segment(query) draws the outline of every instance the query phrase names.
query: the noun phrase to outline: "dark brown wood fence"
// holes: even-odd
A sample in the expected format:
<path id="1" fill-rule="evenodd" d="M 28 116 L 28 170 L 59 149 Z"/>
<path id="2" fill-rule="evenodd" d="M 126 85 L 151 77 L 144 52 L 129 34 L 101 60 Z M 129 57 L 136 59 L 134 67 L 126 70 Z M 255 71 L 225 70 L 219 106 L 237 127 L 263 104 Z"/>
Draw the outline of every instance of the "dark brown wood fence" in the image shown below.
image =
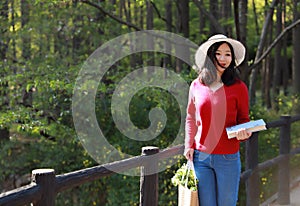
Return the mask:
<path id="1" fill-rule="evenodd" d="M 260 195 L 260 183 L 259 172 L 267 169 L 273 166 L 278 165 L 278 186 L 278 194 L 277 203 L 280 205 L 290 205 L 290 160 L 289 162 L 291 156 L 300 153 L 300 148 L 295 148 L 291 151 L 291 125 L 292 123 L 300 120 L 300 115 L 293 116 L 285 115 L 281 116 L 279 120 L 267 123 L 267 127 L 268 129 L 280 127 L 279 144 L 279 152 L 278 156 L 261 163 L 259 163 L 258 158 L 258 139 L 259 133 L 254 133 L 252 138 L 246 142 L 246 171 L 243 172 L 241 179 L 246 182 L 247 202 L 247 206 L 255 205 L 259 205 Z"/>
<path id="2" fill-rule="evenodd" d="M 180 145 L 160 151 L 158 147 L 146 147 L 142 148 L 142 155 L 120 161 L 110 163 L 89 168 L 55 176 L 55 171 L 52 169 L 38 169 L 32 171 L 32 179 L 31 184 L 0 194 L 0 206 L 23 205 L 31 203 L 34 206 L 54 206 L 57 194 L 66 190 L 94 180 L 133 168 L 141 167 L 140 190 L 140 206 L 158 206 L 158 173 L 151 174 L 151 171 L 156 168 L 159 160 L 169 158 L 183 153 L 184 145 Z M 279 139 L 280 143 L 279 154 L 274 158 L 261 163 L 258 160 L 258 138 L 259 132 L 253 134 L 250 140 L 246 141 L 246 159 L 245 161 L 246 169 L 241 176 L 241 183 L 246 183 L 247 202 L 247 206 L 254 205 L 259 205 L 260 195 L 259 187 L 260 181 L 259 176 L 259 172 L 264 170 L 274 165 L 278 165 L 279 171 L 278 203 L 282 205 L 290 205 L 289 191 L 290 185 L 289 179 L 290 175 L 290 169 L 289 162 L 290 156 L 300 153 L 300 147 L 291 151 L 291 124 L 296 121 L 300 121 L 300 115 L 296 116 L 282 116 L 279 120 L 267 123 L 268 128 L 280 127 L 280 134 Z M 150 157 L 154 154 L 158 155 L 156 159 Z"/>

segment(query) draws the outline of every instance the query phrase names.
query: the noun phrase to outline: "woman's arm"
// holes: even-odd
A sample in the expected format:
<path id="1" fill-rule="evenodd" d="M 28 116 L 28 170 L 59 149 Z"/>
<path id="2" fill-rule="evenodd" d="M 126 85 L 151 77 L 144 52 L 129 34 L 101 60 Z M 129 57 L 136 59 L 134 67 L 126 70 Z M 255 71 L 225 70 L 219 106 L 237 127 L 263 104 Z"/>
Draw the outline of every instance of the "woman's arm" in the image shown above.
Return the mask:
<path id="1" fill-rule="evenodd" d="M 188 160 L 189 159 L 192 160 L 193 155 L 193 151 L 194 139 L 197 132 L 198 128 L 196 124 L 196 114 L 195 116 L 196 111 L 195 102 L 193 92 L 194 91 L 193 82 L 190 87 L 187 107 L 186 112 L 185 131 L 185 149 L 184 154 Z"/>
<path id="2" fill-rule="evenodd" d="M 238 103 L 237 122 L 239 124 L 251 121 L 250 120 L 249 115 L 249 100 L 248 89 L 246 85 L 242 82 L 241 83 L 240 93 Z M 252 134 L 252 132 L 250 132 L 245 129 L 240 129 L 237 133 L 237 139 L 241 141 L 247 140 Z"/>

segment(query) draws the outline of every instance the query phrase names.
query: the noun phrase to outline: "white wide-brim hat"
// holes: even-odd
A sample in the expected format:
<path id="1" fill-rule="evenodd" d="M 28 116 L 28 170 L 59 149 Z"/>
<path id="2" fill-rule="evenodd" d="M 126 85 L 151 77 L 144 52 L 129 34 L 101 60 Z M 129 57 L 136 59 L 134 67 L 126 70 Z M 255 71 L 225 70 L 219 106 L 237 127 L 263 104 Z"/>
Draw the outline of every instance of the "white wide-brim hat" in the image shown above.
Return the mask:
<path id="1" fill-rule="evenodd" d="M 196 52 L 195 57 L 196 68 L 197 70 L 202 69 L 204 63 L 207 55 L 207 52 L 210 46 L 217 42 L 227 42 L 232 45 L 234 51 L 235 59 L 236 66 L 240 65 L 243 61 L 245 57 L 246 50 L 243 44 L 235 39 L 229 38 L 226 36 L 222 34 L 218 34 L 209 38 L 207 41 L 200 45 Z"/>

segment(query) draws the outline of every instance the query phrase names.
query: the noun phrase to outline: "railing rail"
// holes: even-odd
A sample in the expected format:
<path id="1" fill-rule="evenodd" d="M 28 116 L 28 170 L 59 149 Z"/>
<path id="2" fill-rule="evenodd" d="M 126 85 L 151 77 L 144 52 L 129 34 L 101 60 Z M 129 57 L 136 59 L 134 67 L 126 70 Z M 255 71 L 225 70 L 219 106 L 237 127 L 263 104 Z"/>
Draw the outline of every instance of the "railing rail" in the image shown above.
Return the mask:
<path id="1" fill-rule="evenodd" d="M 6 206 L 13 205 L 17 205 L 15 206 L 27 204 L 38 200 L 41 198 L 41 190 L 39 186 L 34 183 L 31 183 L 31 184 L 12 190 L 1 194 L 0 197 L 0 205 Z"/>
<path id="2" fill-rule="evenodd" d="M 127 159 L 93 167 L 55 176 L 55 171 L 52 169 L 40 169 L 32 171 L 32 180 L 31 184 L 0 194 L 0 205 L 7 206 L 13 205 L 16 206 L 32 203 L 33 206 L 54 206 L 57 194 L 66 190 L 103 177 L 112 175 L 119 172 L 134 168 L 141 167 L 140 202 L 140 206 L 154 206 L 158 205 L 158 174 L 153 172 L 158 164 L 158 161 L 178 155 L 182 154 L 184 149 L 184 145 L 180 145 L 160 151 L 158 147 L 144 147 L 141 155 Z M 300 115 L 295 116 L 283 116 L 278 120 L 267 123 L 268 129 L 273 128 L 280 127 L 280 152 L 278 156 L 261 163 L 258 162 L 258 138 L 259 132 L 253 134 L 251 139 L 246 142 L 246 169 L 241 176 L 241 182 L 246 182 L 247 205 L 259 205 L 259 172 L 275 165 L 279 165 L 279 172 L 278 203 L 284 205 L 290 205 L 289 188 L 289 177 L 290 173 L 289 164 L 290 155 L 300 154 L 300 148 L 290 149 L 291 145 L 291 124 L 300 120 Z M 151 158 L 151 154 L 157 154 L 156 159 Z"/>
<path id="3" fill-rule="evenodd" d="M 295 148 L 291 151 L 291 125 L 292 123 L 300 120 L 300 114 L 292 117 L 288 115 L 282 115 L 279 120 L 274 121 L 267 123 L 267 129 L 280 127 L 279 142 L 279 154 L 275 157 L 259 164 L 258 159 L 258 137 L 259 133 L 252 134 L 257 138 L 251 138 L 246 144 L 246 171 L 242 175 L 241 179 L 246 181 L 247 201 L 247 206 L 255 205 L 259 205 L 260 195 L 259 187 L 260 181 L 259 172 L 269 168 L 275 165 L 278 165 L 278 194 L 277 203 L 280 205 L 290 205 L 290 165 L 289 161 L 291 155 L 300 154 L 300 148 Z"/>

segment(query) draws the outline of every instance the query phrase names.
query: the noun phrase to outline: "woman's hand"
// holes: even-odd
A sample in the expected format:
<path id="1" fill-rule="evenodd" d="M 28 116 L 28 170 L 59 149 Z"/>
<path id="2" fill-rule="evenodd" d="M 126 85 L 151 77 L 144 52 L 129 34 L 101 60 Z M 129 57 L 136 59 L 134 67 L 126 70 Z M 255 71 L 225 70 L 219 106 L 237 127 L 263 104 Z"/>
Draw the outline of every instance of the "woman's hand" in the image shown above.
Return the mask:
<path id="1" fill-rule="evenodd" d="M 240 141 L 247 140 L 252 134 L 252 132 L 248 131 L 245 129 L 242 129 L 238 130 L 236 134 L 236 138 Z"/>
<path id="2" fill-rule="evenodd" d="M 185 156 L 187 160 L 193 161 L 193 159 L 194 149 L 190 148 L 186 148 L 184 152 L 184 156 Z"/>

